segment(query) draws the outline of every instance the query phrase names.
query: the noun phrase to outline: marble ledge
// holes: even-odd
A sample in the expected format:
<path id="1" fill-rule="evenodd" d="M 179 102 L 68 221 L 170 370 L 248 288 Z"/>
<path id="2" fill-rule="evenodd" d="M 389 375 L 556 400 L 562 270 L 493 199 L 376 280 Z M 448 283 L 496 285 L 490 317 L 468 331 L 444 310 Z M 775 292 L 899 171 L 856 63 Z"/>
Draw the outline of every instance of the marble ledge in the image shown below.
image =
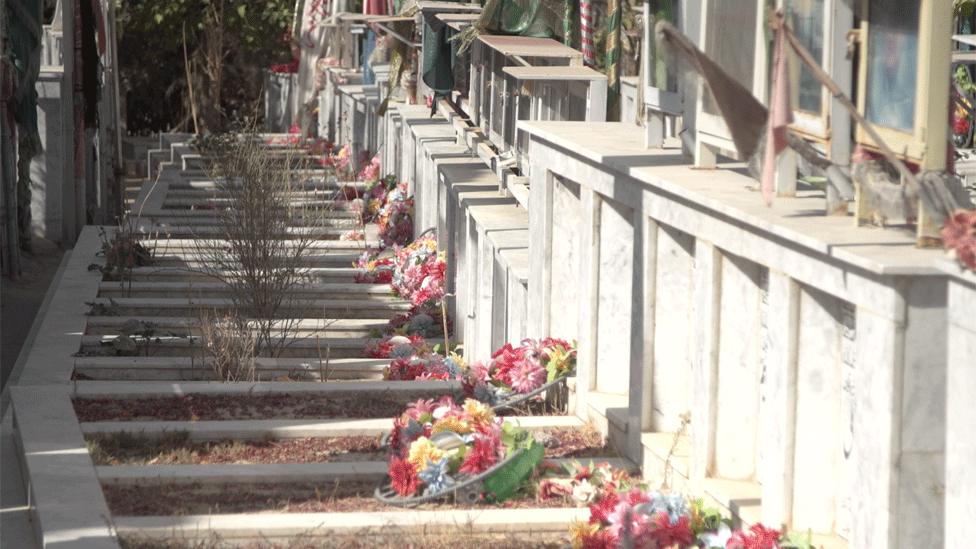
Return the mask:
<path id="1" fill-rule="evenodd" d="M 970 271 L 961 266 L 957 261 L 948 258 L 944 258 L 937 263 L 938 268 L 944 273 L 958 282 L 976 289 L 976 272 Z"/>
<path id="2" fill-rule="evenodd" d="M 821 193 L 800 193 L 795 197 L 776 197 L 770 207 L 766 207 L 756 189 L 758 184 L 754 179 L 732 170 L 744 168 L 743 163 L 725 164 L 714 170 L 693 169 L 675 141 L 661 149 L 645 149 L 643 129 L 633 124 L 614 122 L 538 122 L 520 121 L 518 128 L 525 131 L 533 141 L 542 142 L 642 184 L 642 189 L 673 196 L 675 200 L 714 216 L 724 218 L 755 232 L 798 245 L 882 276 L 946 276 L 936 263 L 945 255 L 941 250 L 916 248 L 914 233 L 903 229 L 883 229 L 872 227 L 856 227 L 852 217 L 822 215 L 826 203 Z"/>

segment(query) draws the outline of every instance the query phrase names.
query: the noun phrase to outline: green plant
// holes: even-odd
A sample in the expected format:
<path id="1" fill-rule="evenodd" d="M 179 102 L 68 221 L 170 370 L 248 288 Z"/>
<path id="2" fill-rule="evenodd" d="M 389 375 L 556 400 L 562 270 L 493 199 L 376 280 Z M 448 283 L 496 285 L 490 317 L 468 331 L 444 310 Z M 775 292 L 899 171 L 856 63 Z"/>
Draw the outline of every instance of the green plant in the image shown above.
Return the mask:
<path id="1" fill-rule="evenodd" d="M 218 131 L 226 120 L 237 113 L 253 111 L 259 103 L 263 81 L 261 70 L 274 63 L 290 60 L 290 32 L 295 6 L 294 0 L 268 0 L 261 2 L 242 0 L 174 0 L 128 1 L 116 0 L 116 15 L 119 32 L 120 70 L 122 92 L 125 97 L 127 127 L 132 133 L 162 131 L 189 127 L 192 117 L 188 82 L 192 85 L 202 130 Z M 146 59 L 181 60 L 167 63 L 145 63 Z M 184 44 L 189 62 L 187 67 L 183 62 Z"/>

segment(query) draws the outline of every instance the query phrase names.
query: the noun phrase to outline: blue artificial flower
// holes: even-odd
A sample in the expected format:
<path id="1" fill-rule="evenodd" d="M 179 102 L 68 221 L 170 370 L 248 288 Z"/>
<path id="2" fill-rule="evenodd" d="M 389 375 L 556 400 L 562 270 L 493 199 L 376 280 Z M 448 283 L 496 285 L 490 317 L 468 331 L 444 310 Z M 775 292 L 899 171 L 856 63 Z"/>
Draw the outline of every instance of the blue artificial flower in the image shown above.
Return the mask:
<path id="1" fill-rule="evenodd" d="M 689 513 L 686 500 L 681 494 L 675 493 L 664 494 L 659 491 L 655 490 L 648 494 L 650 499 L 649 502 L 637 506 L 636 511 L 639 513 L 654 516 L 662 512 L 668 515 L 670 524 L 675 525 L 681 517 Z"/>
<path id="2" fill-rule="evenodd" d="M 419 313 L 410 320 L 408 331 L 411 333 L 415 333 L 427 337 L 432 331 L 436 332 L 437 327 L 432 316 L 423 313 Z"/>
<path id="3" fill-rule="evenodd" d="M 460 378 L 462 373 L 460 368 L 451 356 L 444 359 L 444 363 L 447 373 L 453 378 Z"/>
<path id="4" fill-rule="evenodd" d="M 418 476 L 425 483 L 426 487 L 424 493 L 425 495 L 442 492 L 454 484 L 455 480 L 448 474 L 448 459 L 445 457 L 434 463 L 429 460 L 427 462 L 427 468 L 420 472 Z"/>
<path id="5" fill-rule="evenodd" d="M 402 432 L 406 440 L 411 440 L 424 434 L 424 426 L 420 423 L 414 419 L 409 419 L 406 425 L 403 429 Z"/>

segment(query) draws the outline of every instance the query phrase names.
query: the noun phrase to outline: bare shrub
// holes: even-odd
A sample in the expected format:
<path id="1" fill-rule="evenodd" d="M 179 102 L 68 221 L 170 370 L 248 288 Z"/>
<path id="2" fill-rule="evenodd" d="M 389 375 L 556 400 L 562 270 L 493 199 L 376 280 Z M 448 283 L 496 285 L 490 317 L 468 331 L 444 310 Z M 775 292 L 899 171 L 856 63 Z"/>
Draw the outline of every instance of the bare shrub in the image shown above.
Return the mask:
<path id="1" fill-rule="evenodd" d="M 297 191 L 303 188 L 307 157 L 296 152 L 269 151 L 253 130 L 238 134 L 210 138 L 202 149 L 213 157 L 207 170 L 217 187 L 227 198 L 226 205 L 217 211 L 218 229 L 215 235 L 195 239 L 202 272 L 229 285 L 231 292 L 230 320 L 224 321 L 219 330 L 240 330 L 236 338 L 241 342 L 253 336 L 254 356 L 278 357 L 296 338 L 297 328 L 303 318 L 303 306 L 290 294 L 308 281 L 308 258 L 323 218 L 322 211 L 298 198 Z"/>

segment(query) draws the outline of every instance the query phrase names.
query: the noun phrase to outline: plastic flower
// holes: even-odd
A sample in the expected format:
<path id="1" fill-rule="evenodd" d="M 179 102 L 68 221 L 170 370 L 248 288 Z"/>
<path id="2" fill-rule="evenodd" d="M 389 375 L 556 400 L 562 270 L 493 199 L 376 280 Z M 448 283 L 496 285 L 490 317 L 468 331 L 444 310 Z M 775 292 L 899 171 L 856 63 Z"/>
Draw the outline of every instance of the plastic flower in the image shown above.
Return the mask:
<path id="1" fill-rule="evenodd" d="M 462 408 L 469 421 L 475 424 L 488 424 L 493 421 L 495 416 L 491 409 L 483 403 L 473 399 L 466 399 L 463 404 Z"/>
<path id="2" fill-rule="evenodd" d="M 591 502 L 598 492 L 597 488 L 590 483 L 588 479 L 584 479 L 575 486 L 572 492 L 573 499 L 579 503 L 584 504 Z"/>
<path id="3" fill-rule="evenodd" d="M 540 387 L 545 383 L 546 377 L 546 370 L 536 361 L 527 358 L 518 362 L 512 370 L 510 376 L 512 388 L 519 393 L 528 393 Z"/>
<path id="4" fill-rule="evenodd" d="M 455 480 L 449 475 L 448 458 L 440 458 L 436 461 L 432 460 L 428 460 L 425 467 L 418 475 L 420 479 L 426 484 L 425 494 L 438 493 L 443 491 L 455 483 Z"/>
<path id="5" fill-rule="evenodd" d="M 409 461 L 394 457 L 391 461 L 389 469 L 389 473 L 391 480 L 391 485 L 395 492 L 401 496 L 405 497 L 414 495 L 417 491 L 420 485 L 420 480 L 414 467 Z"/>
<path id="6" fill-rule="evenodd" d="M 958 210 L 947 219 L 941 233 L 944 245 L 947 250 L 951 251 L 961 265 L 976 272 L 976 210 L 970 211 Z"/>
<path id="7" fill-rule="evenodd" d="M 471 432 L 475 429 L 463 418 L 455 416 L 448 416 L 439 420 L 433 425 L 432 432 L 435 434 L 440 432 L 449 431 L 461 434 L 466 434 Z"/>
<path id="8" fill-rule="evenodd" d="M 694 540 L 694 536 L 690 527 L 690 517 L 686 515 L 679 517 L 676 522 L 672 522 L 669 518 L 667 514 L 662 512 L 656 515 L 652 520 L 653 526 L 649 533 L 650 538 L 654 541 L 657 547 L 669 547 L 673 546 L 684 547 L 690 546 Z"/>
<path id="9" fill-rule="evenodd" d="M 349 165 L 351 157 L 351 152 L 350 145 L 346 143 L 333 158 L 333 165 L 340 170 L 345 170 Z"/>
<path id="10" fill-rule="evenodd" d="M 590 506 L 590 523 L 602 524 L 608 522 L 610 516 L 620 500 L 619 496 L 616 492 L 610 491 L 605 493 L 597 501 Z"/>
<path id="11" fill-rule="evenodd" d="M 438 462 L 444 456 L 444 452 L 435 446 L 430 439 L 422 436 L 413 441 L 409 447 L 408 460 L 414 467 L 418 473 L 426 469 L 428 462 Z"/>
<path id="12" fill-rule="evenodd" d="M 488 469 L 496 463 L 498 459 L 498 448 L 495 441 L 483 436 L 475 437 L 473 446 L 467 453 L 459 469 L 460 473 L 475 475 Z"/>
<path id="13" fill-rule="evenodd" d="M 608 530 L 600 529 L 599 525 L 579 522 L 573 522 L 570 527 L 570 538 L 571 546 L 575 549 L 615 549 L 618 545 L 618 540 L 613 537 Z"/>
<path id="14" fill-rule="evenodd" d="M 727 549 L 779 549 L 779 540 L 782 534 L 779 530 L 768 528 L 761 524 L 754 524 L 748 532 L 740 530 L 734 532 L 726 545 Z"/>

